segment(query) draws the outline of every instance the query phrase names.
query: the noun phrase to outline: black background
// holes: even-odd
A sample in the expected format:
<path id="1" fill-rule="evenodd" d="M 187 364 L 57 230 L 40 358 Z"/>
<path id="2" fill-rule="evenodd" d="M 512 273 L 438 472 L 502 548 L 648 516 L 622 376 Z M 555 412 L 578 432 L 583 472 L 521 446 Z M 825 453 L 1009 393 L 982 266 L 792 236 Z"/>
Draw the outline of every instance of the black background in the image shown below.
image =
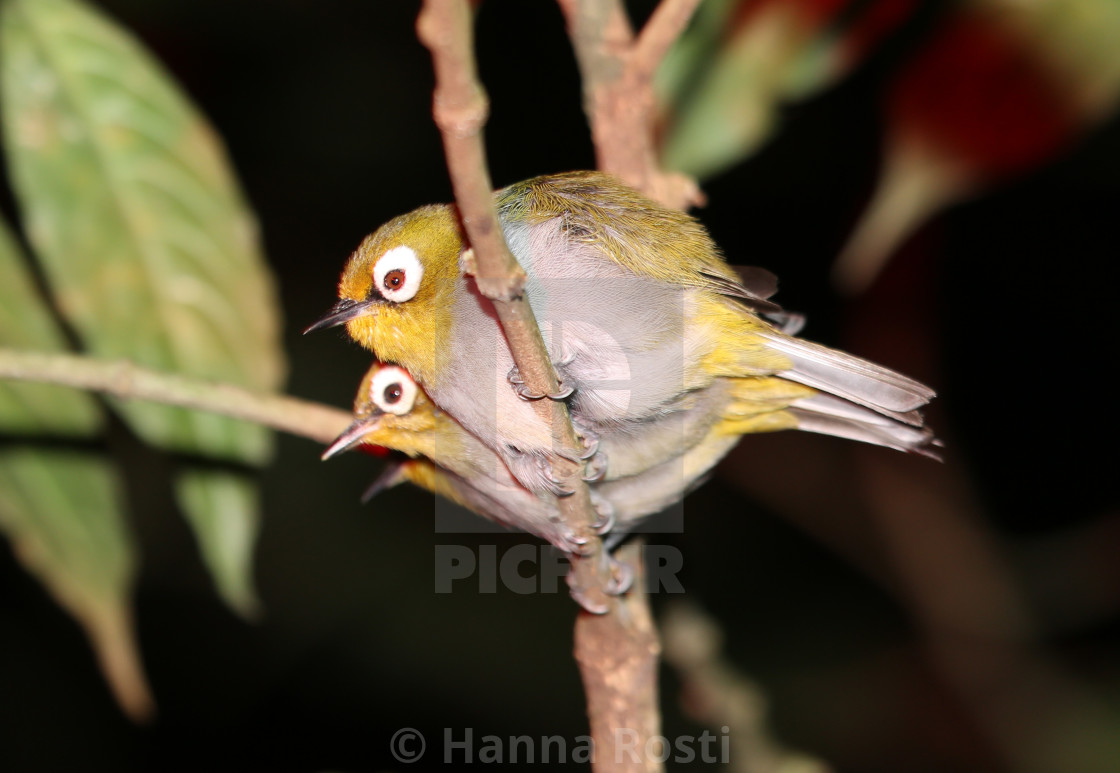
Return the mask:
<path id="1" fill-rule="evenodd" d="M 378 463 L 356 456 L 321 465 L 314 443 L 281 436 L 276 462 L 261 474 L 265 517 L 255 570 L 267 614 L 255 625 L 238 620 L 217 599 L 169 493 L 169 459 L 142 447 L 118 426 L 109 444 L 126 462 L 143 566 L 136 602 L 141 643 L 161 714 L 151 726 L 135 728 L 115 709 L 80 630 L 0 546 L 0 765 L 2 771 L 264 769 L 369 771 L 394 768 L 387 741 L 398 727 L 418 727 L 436 747 L 443 727 L 476 733 L 578 736 L 586 731 L 579 677 L 570 654 L 574 606 L 565 595 L 480 594 L 468 582 L 448 596 L 432 593 L 433 546 L 449 539 L 433 532 L 430 496 L 398 488 L 362 508 L 356 501 Z M 1116 239 L 1120 194 L 1120 132 L 1110 120 L 1053 163 L 941 215 L 909 242 L 867 298 L 845 303 L 828 285 L 828 268 L 875 183 L 882 130 L 878 108 L 886 81 L 937 18 L 928 13 L 901 30 L 848 80 L 784 112 L 779 133 L 749 160 L 703 185 L 710 203 L 698 213 L 733 262 L 767 266 L 783 278 L 780 301 L 811 316 L 806 336 L 875 358 L 930 382 L 942 394 L 929 417 L 948 444 L 946 466 L 969 485 L 976 518 L 1041 622 L 1036 650 L 1114 706 L 1118 697 L 1116 571 L 1073 585 L 1061 572 L 1067 566 L 1102 572 L 1091 559 L 1031 564 L 1036 547 L 1117 518 L 1114 392 Z M 103 0 L 99 4 L 151 47 L 219 129 L 259 219 L 284 306 L 289 393 L 346 407 L 369 356 L 336 332 L 301 337 L 299 331 L 329 306 L 342 262 L 361 238 L 393 215 L 451 197 L 438 136 L 430 120 L 431 63 L 412 32 L 418 3 L 345 0 Z M 686 595 L 722 621 L 728 657 L 765 688 L 776 736 L 847 771 L 1001 770 L 1005 759 L 924 638 L 890 546 L 867 511 L 866 454 L 833 439 L 784 435 L 745 438 L 714 480 L 686 501 L 687 531 L 656 538 L 683 551 Z M 554 2 L 486 0 L 477 19 L 481 75 L 493 100 L 487 138 L 494 184 L 594 164 L 573 57 Z M 1097 612 L 1062 622 L 1051 598 L 1066 587 L 1089 588 L 1103 599 Z M 676 677 L 664 671 L 665 734 L 700 732 L 681 710 Z M 828 503 L 811 522 L 790 516 L 789 497 Z M 455 542 L 515 545 L 519 535 L 456 535 Z M 952 578 L 956 559 L 930 540 L 928 557 Z M 934 463 L 915 458 L 884 462 L 920 477 Z M 436 766 L 432 751 L 414 770 Z"/>

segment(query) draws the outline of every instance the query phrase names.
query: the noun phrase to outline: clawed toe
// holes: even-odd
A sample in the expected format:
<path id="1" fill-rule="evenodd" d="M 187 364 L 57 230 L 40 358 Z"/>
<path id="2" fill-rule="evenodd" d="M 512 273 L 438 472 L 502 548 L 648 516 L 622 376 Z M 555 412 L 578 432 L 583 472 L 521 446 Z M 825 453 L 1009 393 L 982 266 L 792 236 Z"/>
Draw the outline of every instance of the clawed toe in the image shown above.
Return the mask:
<path id="1" fill-rule="evenodd" d="M 588 539 L 571 532 L 568 532 L 563 535 L 563 549 L 570 554 L 583 558 L 589 557 L 592 554 L 588 547 Z"/>
<path id="2" fill-rule="evenodd" d="M 611 578 L 608 582 L 605 589 L 608 594 L 616 596 L 623 595 L 631 589 L 634 579 L 634 573 L 631 567 L 627 564 L 610 558 L 610 564 Z"/>
<path id="3" fill-rule="evenodd" d="M 605 476 L 607 471 L 607 462 L 605 454 L 597 454 L 588 462 L 582 475 L 582 479 L 587 482 L 594 482 L 602 480 Z"/>
<path id="4" fill-rule="evenodd" d="M 524 401 L 535 401 L 546 398 L 556 401 L 565 400 L 575 392 L 575 387 L 565 386 L 564 380 L 559 380 L 561 391 L 550 394 L 537 393 L 528 388 L 518 369 L 515 365 L 508 374 L 507 379 L 517 395 Z"/>
<path id="5" fill-rule="evenodd" d="M 558 480 L 549 476 L 547 485 L 548 491 L 554 496 L 561 498 L 570 496 L 574 494 L 576 490 L 568 488 L 563 485 L 563 481 Z"/>
<path id="6" fill-rule="evenodd" d="M 579 455 L 578 461 L 586 463 L 582 477 L 584 481 L 593 482 L 601 480 L 606 476 L 607 468 L 607 458 L 605 453 L 600 450 L 600 437 L 596 432 L 577 423 L 575 427 L 584 449 Z"/>
<path id="7" fill-rule="evenodd" d="M 595 433 L 586 429 L 579 429 L 578 431 L 585 450 L 580 456 L 580 459 L 585 461 L 595 456 L 598 452 L 600 444 L 600 437 Z"/>
<path id="8" fill-rule="evenodd" d="M 633 586 L 635 575 L 632 567 L 613 558 L 607 550 L 601 550 L 596 560 L 600 561 L 600 570 L 607 574 L 606 581 L 601 590 L 597 587 L 588 588 L 581 585 L 579 580 L 574 572 L 569 572 L 566 580 L 573 598 L 587 611 L 593 614 L 602 614 L 608 611 L 610 607 L 609 597 L 616 597 L 627 593 Z M 569 551 L 584 558 L 592 557 L 585 549 Z"/>
<path id="9" fill-rule="evenodd" d="M 593 531 L 601 537 L 607 534 L 613 529 L 616 518 L 616 512 L 614 507 L 611 503 L 594 492 L 592 492 L 592 498 L 597 517 L 592 526 Z"/>
<path id="10" fill-rule="evenodd" d="M 546 457 L 540 456 L 535 458 L 535 462 L 540 474 L 540 478 L 544 481 L 545 486 L 550 493 L 557 497 L 565 497 L 570 496 L 575 493 L 574 489 L 567 488 L 564 484 L 563 480 L 557 478 L 554 473 L 552 465 Z"/>

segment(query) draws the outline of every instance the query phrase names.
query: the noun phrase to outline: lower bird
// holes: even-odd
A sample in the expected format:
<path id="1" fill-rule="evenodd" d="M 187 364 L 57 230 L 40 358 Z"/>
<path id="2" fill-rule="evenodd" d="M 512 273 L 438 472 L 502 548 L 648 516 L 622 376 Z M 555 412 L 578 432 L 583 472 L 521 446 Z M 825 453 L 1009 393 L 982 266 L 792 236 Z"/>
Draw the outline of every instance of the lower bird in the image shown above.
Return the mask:
<path id="1" fill-rule="evenodd" d="M 568 554 L 583 552 L 585 542 L 564 522 L 554 494 L 529 491 L 517 481 L 501 458 L 433 402 L 405 369 L 376 362 L 363 378 L 354 402 L 355 421 L 323 453 L 324 460 L 358 444 L 383 447 L 402 453 L 407 458 L 392 463 L 365 496 L 406 481 L 415 484 L 509 528 L 530 532 Z M 828 404 L 835 399 L 814 394 L 809 388 L 774 378 L 767 389 L 748 379 L 724 379 L 701 394 L 711 405 L 693 406 L 675 416 L 693 418 L 693 424 L 666 422 L 654 425 L 664 445 L 674 438 L 681 453 L 651 465 L 649 447 L 614 432 L 602 441 L 613 462 L 613 475 L 590 483 L 592 498 L 606 538 L 607 552 L 644 519 L 671 506 L 704 481 L 717 462 L 736 444 L 742 434 L 797 427 L 803 417 L 805 428 L 841 435 L 867 432 L 865 416 L 846 419 Z M 629 578 L 616 574 L 614 591 L 625 590 Z M 586 605 L 581 589 L 573 588 L 573 596 Z M 788 408 L 791 400 L 805 406 Z M 820 404 L 831 410 L 818 412 Z"/>

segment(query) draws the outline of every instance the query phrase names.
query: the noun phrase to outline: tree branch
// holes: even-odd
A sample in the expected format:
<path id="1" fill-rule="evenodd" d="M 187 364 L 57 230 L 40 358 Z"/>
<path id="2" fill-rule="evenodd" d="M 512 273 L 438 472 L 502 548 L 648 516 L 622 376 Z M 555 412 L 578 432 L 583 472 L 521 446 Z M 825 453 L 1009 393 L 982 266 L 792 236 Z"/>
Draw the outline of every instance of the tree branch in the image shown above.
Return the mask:
<path id="1" fill-rule="evenodd" d="M 425 0 L 417 25 L 419 37 L 431 52 L 437 77 L 433 111 L 442 134 L 450 174 L 472 254 L 469 258 L 481 291 L 493 301 L 514 358 L 528 387 L 539 394 L 557 393 L 559 385 L 527 299 L 517 294 L 524 280 L 505 245 L 494 209 L 481 132 L 487 113 L 486 99 L 477 78 L 473 53 L 472 22 L 466 0 Z M 643 588 L 640 555 L 636 546 L 619 552 L 635 575 L 635 587 L 625 599 L 613 598 L 603 591 L 609 578 L 601 542 L 591 527 L 594 517 L 588 486 L 580 479 L 582 465 L 557 457 L 554 472 L 575 495 L 558 499 L 566 525 L 588 540 L 589 556 L 573 556 L 570 582 L 586 607 L 599 605 L 606 614 L 579 613 L 575 630 L 575 654 L 581 669 L 596 752 L 595 770 L 660 771 L 658 759 L 646 753 L 635 761 L 615 753 L 620 729 L 628 730 L 643 750 L 660 728 L 656 679 L 658 643 Z M 553 429 L 554 445 L 568 457 L 577 457 L 581 449 L 565 403 L 545 399 L 537 404 Z"/>
<path id="2" fill-rule="evenodd" d="M 651 81 L 658 67 L 673 44 L 685 30 L 701 0 L 662 0 L 641 31 L 632 49 L 628 66 L 636 78 L 646 81 Z"/>
<path id="3" fill-rule="evenodd" d="M 681 685 L 681 705 L 688 716 L 707 727 L 718 729 L 717 737 L 722 736 L 715 752 L 733 773 L 781 773 L 791 771 L 802 773 L 829 773 L 830 769 L 823 761 L 785 748 L 775 739 L 769 725 L 767 698 L 762 689 L 722 656 L 723 634 L 717 622 L 692 604 L 676 601 L 664 611 L 662 625 L 666 662 L 675 668 Z"/>
<path id="4" fill-rule="evenodd" d="M 451 179 L 470 249 L 465 256 L 481 292 L 493 302 L 516 363 L 528 387 L 539 394 L 557 393 L 559 385 L 528 301 L 520 294 L 526 278 L 505 244 L 494 208 L 482 137 L 489 106 L 475 69 L 471 12 L 465 0 L 424 0 L 417 26 L 419 38 L 431 51 L 436 77 L 433 113 L 441 132 Z M 559 500 L 565 523 L 589 541 L 591 557 L 572 557 L 573 586 L 585 595 L 593 590 L 607 615 L 579 614 L 575 631 L 575 652 L 587 694 L 588 710 L 596 751 L 595 770 L 659 771 L 663 767 L 647 745 L 660 731 L 657 692 L 658 641 L 644 591 L 640 545 L 630 545 L 616 553 L 635 575 L 634 589 L 622 600 L 602 594 L 607 580 L 600 541 L 590 528 L 593 518 L 588 488 L 580 478 L 581 465 L 558 458 L 553 472 L 577 494 Z M 566 16 L 584 80 L 585 108 L 590 120 L 599 167 L 670 206 L 683 207 L 701 200 L 694 181 L 660 172 L 654 152 L 652 75 L 669 47 L 682 30 L 699 0 L 664 0 L 636 43 L 620 0 L 558 0 Z M 564 402 L 547 400 L 537 406 L 553 429 L 554 446 L 566 457 L 577 457 L 580 447 Z M 633 758 L 619 753 L 620 730 L 626 730 L 646 754 Z"/>
<path id="5" fill-rule="evenodd" d="M 473 21 L 467 0 L 424 0 L 417 24 L 418 37 L 431 52 L 436 78 L 433 113 L 442 136 L 450 176 L 469 247 L 468 262 L 481 291 L 493 303 L 516 364 L 528 388 L 538 394 L 557 394 L 561 388 L 528 301 L 521 293 L 526 276 L 507 247 L 495 211 L 482 134 L 488 114 L 487 98 L 477 78 L 473 49 Z M 604 589 L 610 579 L 602 555 L 601 541 L 592 528 L 595 517 L 586 483 L 581 479 L 582 465 L 572 461 L 583 452 L 564 402 L 547 399 L 536 402 L 536 410 L 551 426 L 556 453 L 552 471 L 564 487 L 576 493 L 557 500 L 566 525 L 586 541 L 587 557 L 573 557 L 570 581 L 586 607 L 607 611 L 610 601 Z"/>
<path id="6" fill-rule="evenodd" d="M 79 355 L 46 353 L 0 348 L 0 379 L 57 384 L 107 394 L 118 398 L 142 400 L 206 411 L 252 422 L 328 444 L 353 421 L 350 413 L 321 404 L 276 394 L 255 392 L 228 384 L 213 382 L 145 369 L 124 360 L 106 361 Z"/>
<path id="7" fill-rule="evenodd" d="M 636 42 L 621 0 L 557 0 L 566 19 L 583 82 L 584 106 L 591 128 L 598 166 L 667 206 L 682 209 L 704 202 L 695 180 L 681 174 L 663 172 L 658 165 L 654 132 L 655 102 L 651 80 L 663 57 L 687 24 L 699 0 L 662 0 Z"/>
<path id="8" fill-rule="evenodd" d="M 658 688 L 658 667 L 660 644 L 649 607 L 641 552 L 645 543 L 633 539 L 615 551 L 615 559 L 629 566 L 634 575 L 633 586 L 627 594 L 617 600 L 610 614 L 600 616 L 581 614 L 577 620 L 574 639 L 574 653 L 587 696 L 587 707 L 595 754 L 593 768 L 596 772 L 657 773 L 664 770 L 662 759 L 664 751 L 656 748 L 656 741 L 661 735 Z"/>

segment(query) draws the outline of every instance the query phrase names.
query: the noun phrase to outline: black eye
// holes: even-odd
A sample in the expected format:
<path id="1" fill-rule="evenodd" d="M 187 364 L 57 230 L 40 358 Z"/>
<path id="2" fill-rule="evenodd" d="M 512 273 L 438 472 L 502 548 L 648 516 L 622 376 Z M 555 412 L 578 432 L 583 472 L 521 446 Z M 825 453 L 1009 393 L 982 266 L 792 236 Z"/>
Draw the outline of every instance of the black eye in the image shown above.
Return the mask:
<path id="1" fill-rule="evenodd" d="M 400 401 L 403 394 L 402 386 L 398 383 L 394 382 L 386 387 L 383 393 L 383 398 L 386 404 L 392 405 Z"/>
<path id="2" fill-rule="evenodd" d="M 383 283 L 384 288 L 391 291 L 398 290 L 404 285 L 406 278 L 404 269 L 395 269 L 390 271 L 384 276 Z"/>

